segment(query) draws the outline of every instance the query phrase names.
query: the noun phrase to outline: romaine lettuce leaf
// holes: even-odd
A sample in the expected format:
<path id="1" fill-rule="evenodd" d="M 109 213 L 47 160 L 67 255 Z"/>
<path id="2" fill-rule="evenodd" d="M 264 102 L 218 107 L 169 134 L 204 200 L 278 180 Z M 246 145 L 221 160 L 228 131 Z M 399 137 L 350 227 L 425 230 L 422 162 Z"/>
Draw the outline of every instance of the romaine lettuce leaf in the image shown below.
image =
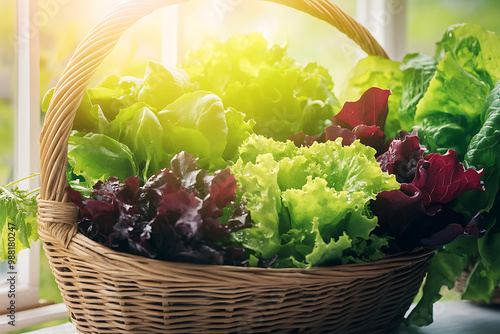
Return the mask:
<path id="1" fill-rule="evenodd" d="M 436 59 L 442 59 L 448 54 L 452 56 L 462 68 L 466 70 L 488 85 L 492 88 L 500 78 L 500 36 L 493 32 L 488 31 L 484 28 L 478 25 L 472 24 L 456 24 L 448 28 L 441 41 L 437 43 Z"/>
<path id="2" fill-rule="evenodd" d="M 435 75 L 437 63 L 433 57 L 418 53 L 408 54 L 404 57 L 400 68 L 403 72 L 402 79 L 402 91 L 401 102 L 398 113 L 398 116 L 402 129 L 409 131 L 413 127 L 417 104 L 427 91 L 430 82 Z"/>
<path id="3" fill-rule="evenodd" d="M 418 104 L 415 116 L 415 121 L 422 143 L 430 152 L 443 154 L 449 149 L 455 149 L 461 161 L 466 153 L 467 146 L 473 135 L 477 133 L 480 127 L 480 114 L 490 89 L 488 85 L 481 81 L 465 70 L 451 57 L 448 53 L 438 65 L 435 77 L 431 80 L 427 92 Z"/>
<path id="4" fill-rule="evenodd" d="M 500 81 L 489 95 L 487 99 L 481 114 L 481 119 L 482 127 L 470 142 L 465 159 L 467 165 L 476 169 L 484 169 L 485 173 L 484 178 L 485 188 L 484 192 L 475 191 L 465 195 L 461 200 L 463 209 L 466 209 L 471 214 L 475 211 L 484 210 L 489 211 L 492 207 L 498 192 L 499 187 L 500 169 Z"/>
<path id="5" fill-rule="evenodd" d="M 422 326 L 426 326 L 433 322 L 433 304 L 441 298 L 440 291 L 442 286 L 446 286 L 450 289 L 453 288 L 457 279 L 462 273 L 468 262 L 469 258 L 477 253 L 477 244 L 476 240 L 469 238 L 461 238 L 445 246 L 440 247 L 432 259 L 429 266 L 427 276 L 423 286 L 423 292 L 422 297 L 418 302 L 416 306 L 411 312 L 406 321 L 413 325 Z"/>

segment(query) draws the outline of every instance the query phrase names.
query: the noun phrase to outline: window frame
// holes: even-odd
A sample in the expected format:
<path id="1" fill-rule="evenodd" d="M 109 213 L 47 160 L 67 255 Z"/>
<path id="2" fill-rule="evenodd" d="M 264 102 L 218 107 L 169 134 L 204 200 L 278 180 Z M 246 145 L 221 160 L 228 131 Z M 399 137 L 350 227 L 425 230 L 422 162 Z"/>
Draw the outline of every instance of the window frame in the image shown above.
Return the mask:
<path id="1" fill-rule="evenodd" d="M 37 173 L 39 169 L 39 152 L 38 141 L 41 129 L 40 104 L 40 66 L 38 29 L 37 24 L 40 20 L 38 13 L 38 0 L 18 0 L 16 11 L 16 36 L 13 40 L 15 51 L 15 67 L 12 74 L 16 78 L 13 92 L 15 109 L 14 170 L 13 176 L 15 180 Z M 15 320 L 15 327 L 8 323 L 11 319 L 4 314 L 0 318 L 0 332 L 17 329 L 51 320 L 64 318 L 68 316 L 65 304 L 59 304 L 41 307 L 39 299 L 40 269 L 40 241 L 32 243 L 31 248 L 20 252 L 17 263 L 13 272 L 16 279 L 15 303 L 16 307 Z M 0 295 L 8 298 L 1 298 L 0 310 L 5 310 L 11 299 L 7 297 L 9 288 L 6 284 L 0 284 Z M 31 178 L 18 184 L 19 189 L 35 189 L 39 187 L 39 178 Z"/>

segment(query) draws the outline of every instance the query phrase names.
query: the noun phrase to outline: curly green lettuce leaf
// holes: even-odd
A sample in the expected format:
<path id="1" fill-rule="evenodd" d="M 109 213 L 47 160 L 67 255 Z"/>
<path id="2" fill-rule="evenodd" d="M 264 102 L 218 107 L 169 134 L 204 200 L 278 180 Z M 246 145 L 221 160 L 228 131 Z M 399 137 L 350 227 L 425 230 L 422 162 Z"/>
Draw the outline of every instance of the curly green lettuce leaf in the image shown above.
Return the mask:
<path id="1" fill-rule="evenodd" d="M 272 155 L 267 153 L 258 156 L 255 163 L 251 162 L 246 163 L 239 159 L 236 164 L 231 167 L 231 170 L 237 179 L 239 188 L 244 190 L 242 197 L 246 204 L 245 208 L 251 212 L 251 216 L 254 223 L 252 227 L 234 233 L 234 238 L 245 247 L 254 251 L 263 257 L 268 258 L 277 253 L 280 247 L 279 220 L 279 216 L 281 209 L 281 191 L 277 183 L 279 165 L 274 159 Z"/>
<path id="2" fill-rule="evenodd" d="M 258 156 L 264 154 L 268 153 L 272 154 L 273 158 L 277 161 L 287 157 L 289 158 L 293 156 L 296 149 L 295 145 L 290 141 L 282 142 L 278 142 L 275 140 L 258 135 L 252 135 L 245 141 L 243 145 L 239 147 L 239 155 L 241 160 L 246 163 L 249 162 L 255 163 Z"/>
<path id="3" fill-rule="evenodd" d="M 399 185 L 392 174 L 382 173 L 379 165 L 375 157 L 375 149 L 364 145 L 357 141 L 348 146 L 342 146 L 342 140 L 340 138 L 334 141 L 328 141 L 324 144 L 315 143 L 309 147 L 297 148 L 297 155 L 304 156 L 307 160 L 309 165 L 307 169 L 308 173 L 313 177 L 324 177 L 329 187 L 333 188 L 337 191 L 362 192 L 369 196 L 375 197 L 378 192 L 385 190 L 399 189 Z"/>
<path id="4" fill-rule="evenodd" d="M 311 135 L 321 132 L 328 123 L 339 103 L 333 93 L 333 81 L 325 68 L 313 63 L 302 68 L 294 59 L 287 57 L 286 52 L 287 47 L 274 46 L 270 48 L 261 34 L 253 33 L 246 35 L 233 35 L 225 42 L 214 40 L 205 40 L 200 48 L 189 52 L 182 67 L 189 73 L 194 86 L 198 89 L 211 91 L 220 96 L 225 106 L 234 108 L 244 113 L 248 119 L 254 119 L 256 123 L 254 129 L 256 133 L 284 141 L 288 135 L 301 131 Z"/>
<path id="5" fill-rule="evenodd" d="M 321 235 L 327 235 L 331 238 L 337 239 L 345 233 L 352 239 L 359 237 L 368 238 L 370 233 L 377 225 L 377 218 L 367 218 L 365 205 L 367 201 L 367 196 L 361 192 L 336 191 L 336 190 L 327 186 L 327 181 L 321 178 L 314 178 L 308 177 L 307 183 L 300 189 L 288 189 L 282 193 L 282 198 L 283 204 L 287 207 L 290 214 L 292 229 L 301 229 L 305 231 L 312 231 L 313 227 L 318 229 Z M 314 224 L 311 218 L 314 217 Z M 350 218 L 346 221 L 346 217 Z"/>
<path id="6" fill-rule="evenodd" d="M 431 80 L 427 92 L 418 104 L 415 116 L 415 121 L 422 143 L 430 152 L 443 154 L 449 149 L 455 149 L 461 161 L 466 153 L 467 144 L 480 127 L 480 113 L 490 90 L 489 86 L 484 83 L 462 68 L 448 53 L 438 65 L 435 77 Z"/>
<path id="7" fill-rule="evenodd" d="M 352 245 L 352 239 L 345 233 L 337 239 L 331 238 L 329 242 L 325 242 L 321 234 L 317 228 L 310 232 L 315 236 L 314 242 L 315 240 L 314 246 L 311 252 L 305 256 L 305 262 L 307 268 L 314 266 L 324 265 L 329 264 L 341 263 L 342 258 L 345 251 L 349 249 Z"/>
<path id="8" fill-rule="evenodd" d="M 392 138 L 402 129 L 398 119 L 398 112 L 402 95 L 402 72 L 399 68 L 401 62 L 394 61 L 376 56 L 368 56 L 358 62 L 349 77 L 347 84 L 341 94 L 341 101 L 355 101 L 359 99 L 365 91 L 372 87 L 377 87 L 381 89 L 390 89 L 392 93 L 388 101 L 388 107 L 389 111 L 386 122 L 385 128 L 385 132 L 388 138 Z"/>
<path id="9" fill-rule="evenodd" d="M 367 207 L 369 200 L 374 199 L 379 191 L 400 188 L 395 177 L 382 172 L 374 156 L 375 150 L 356 141 L 350 146 L 342 146 L 341 139 L 324 143 L 315 143 L 309 147 L 298 148 L 290 141 L 283 143 L 261 136 L 251 135 L 240 148 L 240 158 L 231 168 L 243 193 L 247 208 L 252 214 L 253 226 L 237 233 L 235 238 L 260 256 L 278 256 L 273 266 L 278 267 L 292 266 L 306 268 L 313 266 L 361 261 L 378 258 L 383 254 L 381 249 L 387 245 L 387 240 L 373 240 L 371 233 L 377 225 L 377 218 L 372 215 Z"/>

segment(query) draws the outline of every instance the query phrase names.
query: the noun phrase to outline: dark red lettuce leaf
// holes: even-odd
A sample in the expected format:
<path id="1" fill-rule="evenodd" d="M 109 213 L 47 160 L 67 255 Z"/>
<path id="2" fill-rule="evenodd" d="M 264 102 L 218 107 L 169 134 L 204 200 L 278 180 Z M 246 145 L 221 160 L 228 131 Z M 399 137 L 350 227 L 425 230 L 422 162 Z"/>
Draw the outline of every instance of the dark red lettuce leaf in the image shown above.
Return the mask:
<path id="1" fill-rule="evenodd" d="M 232 203 L 236 200 L 237 183 L 235 178 L 231 173 L 229 168 L 215 172 L 211 177 L 207 178 L 209 185 L 209 190 L 207 195 L 203 199 L 203 203 L 201 211 L 204 216 L 215 218 L 219 217 L 223 215 L 223 208 Z"/>
<path id="2" fill-rule="evenodd" d="M 332 125 L 325 128 L 325 136 L 324 140 L 327 141 L 334 141 L 338 138 L 341 137 L 343 138 L 342 143 L 343 146 L 347 146 L 350 145 L 357 139 L 353 132 L 349 129 L 343 128 L 337 125 Z"/>
<path id="3" fill-rule="evenodd" d="M 307 147 L 311 146 L 317 139 L 313 136 L 306 135 L 304 132 L 301 131 L 287 137 L 287 139 L 294 142 L 295 146 L 300 147 L 304 146 Z"/>
<path id="4" fill-rule="evenodd" d="M 398 190 L 384 191 L 378 194 L 376 200 L 371 202 L 371 210 L 378 218 L 379 227 L 373 232 L 379 235 L 388 234 L 394 238 L 392 246 L 394 250 L 410 251 L 418 247 L 425 247 L 432 248 L 446 244 L 460 237 L 467 236 L 481 237 L 486 232 L 481 224 L 483 218 L 479 215 L 468 222 L 463 215 L 452 210 L 451 205 L 436 204 L 429 207 L 424 207 L 422 193 L 410 185 L 405 191 Z"/>
<path id="5" fill-rule="evenodd" d="M 384 151 L 385 137 L 385 133 L 381 130 L 379 126 L 374 126 L 376 125 L 369 126 L 362 124 L 355 127 L 352 131 L 356 138 L 359 139 L 362 144 L 372 147 L 376 149 L 378 155 L 383 153 Z"/>
<path id="6" fill-rule="evenodd" d="M 157 213 L 157 208 L 161 202 L 161 198 L 171 193 L 177 192 L 181 187 L 181 181 L 178 176 L 168 169 L 164 169 L 148 179 L 144 186 L 138 189 L 138 205 L 143 220 L 150 221 L 154 218 Z"/>
<path id="7" fill-rule="evenodd" d="M 333 125 L 337 125 L 350 130 L 354 129 L 357 125 L 378 126 L 383 132 L 388 112 L 388 99 L 391 94 L 391 90 L 384 90 L 374 87 L 373 87 L 364 92 L 359 100 L 354 102 L 346 102 L 340 112 L 332 118 Z"/>
<path id="8" fill-rule="evenodd" d="M 467 223 L 465 227 L 460 224 L 456 223 L 452 223 L 447 225 L 444 229 L 435 233 L 427 238 L 422 238 L 421 241 L 423 246 L 429 248 L 434 248 L 448 243 L 462 237 L 470 236 L 478 238 L 483 236 L 486 231 L 484 227 L 484 218 L 478 213 Z"/>
<path id="9" fill-rule="evenodd" d="M 346 102 L 340 112 L 332 118 L 332 125 L 325 128 L 325 132 L 314 137 L 308 136 L 300 132 L 290 136 L 286 139 L 293 141 L 297 147 L 306 146 L 310 146 L 314 141 L 323 142 L 329 140 L 333 141 L 340 137 L 343 138 L 342 145 L 346 146 L 351 144 L 357 139 L 365 145 L 373 147 L 377 150 L 377 154 L 381 154 L 384 152 L 385 136 L 383 131 L 388 112 L 388 99 L 391 93 L 390 90 L 384 90 L 374 87 L 372 87 L 365 92 L 358 101 L 352 102 Z"/>
<path id="10" fill-rule="evenodd" d="M 381 167 L 382 171 L 387 172 L 396 176 L 396 180 L 400 183 L 411 183 L 415 177 L 417 164 L 421 160 L 423 159 L 423 154 L 426 150 L 425 146 L 420 145 L 418 134 L 416 130 L 414 130 L 410 133 L 405 131 L 401 131 L 398 136 L 391 141 L 385 153 L 381 154 L 377 159 Z"/>
<path id="11" fill-rule="evenodd" d="M 399 190 L 385 191 L 378 194 L 376 200 L 371 202 L 370 206 L 373 212 L 378 218 L 379 226 L 375 233 L 382 234 L 386 233 L 395 238 L 395 243 L 398 249 L 407 250 L 422 246 L 433 247 L 445 244 L 463 236 L 470 235 L 478 237 L 485 233 L 481 225 L 482 216 L 476 215 L 469 223 L 462 214 L 454 211 L 451 202 L 465 191 L 476 189 L 483 189 L 481 178 L 483 171 L 476 171 L 470 168 L 465 170 L 453 150 L 449 150 L 445 155 L 431 154 L 418 161 L 414 180 L 408 184 L 404 182 Z"/>
<path id="12" fill-rule="evenodd" d="M 94 186 L 91 198 L 84 199 L 80 193 L 68 187 L 69 198 L 80 208 L 80 218 L 79 227 L 81 232 L 90 238 L 115 250 L 148 257 L 174 261 L 187 261 L 196 263 L 219 264 L 243 264 L 239 257 L 244 253 L 242 249 L 231 247 L 225 237 L 230 233 L 251 226 L 250 214 L 241 202 L 235 206 L 237 185 L 234 177 L 228 168 L 218 171 L 211 175 L 205 170 L 197 169 L 196 159 L 191 155 L 184 152 L 175 156 L 172 161 L 172 170 L 164 169 L 153 176 L 140 188 L 140 181 L 137 177 L 127 178 L 123 184 L 116 178 L 112 177 L 105 182 L 99 182 Z M 219 220 L 225 208 L 229 208 L 230 218 L 224 218 L 228 221 L 222 224 Z"/>
<path id="13" fill-rule="evenodd" d="M 412 183 L 424 192 L 424 205 L 426 206 L 432 203 L 439 203 L 444 204 L 449 203 L 464 192 L 472 189 L 485 190 L 481 181 L 484 170 L 477 171 L 471 168 L 465 170 L 463 165 L 458 159 L 456 152 L 453 150 L 449 150 L 446 154 L 442 155 L 438 154 L 430 154 L 418 162 L 415 177 Z"/>
<path id="14" fill-rule="evenodd" d="M 157 216 L 152 220 L 153 227 L 155 223 L 162 222 L 169 224 L 180 230 L 181 234 L 187 239 L 191 239 L 198 233 L 203 221 L 199 211 L 203 202 L 192 193 L 189 195 L 183 187 L 177 192 L 171 193 L 163 196 L 160 204 L 157 209 Z"/>
<path id="15" fill-rule="evenodd" d="M 204 198 L 208 193 L 211 177 L 207 171 L 202 169 L 198 169 L 195 156 L 186 152 L 182 152 L 173 157 L 171 163 L 172 171 L 180 178 L 182 186 L 187 189 L 188 192 L 193 193 L 200 198 Z"/>

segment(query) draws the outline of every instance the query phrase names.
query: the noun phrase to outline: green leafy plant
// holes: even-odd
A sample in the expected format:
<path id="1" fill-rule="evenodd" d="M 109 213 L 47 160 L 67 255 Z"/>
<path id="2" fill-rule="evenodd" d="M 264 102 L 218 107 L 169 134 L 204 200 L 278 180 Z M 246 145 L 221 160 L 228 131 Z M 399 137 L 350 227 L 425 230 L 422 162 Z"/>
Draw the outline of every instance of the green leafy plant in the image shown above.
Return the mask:
<path id="1" fill-rule="evenodd" d="M 8 184 L 0 188 L 0 261 L 9 261 L 9 263 L 17 263 L 17 255 L 22 249 L 26 249 L 30 247 L 32 241 L 38 240 L 37 224 L 36 220 L 37 206 L 36 198 L 39 188 L 32 191 L 21 190 L 15 187 L 16 184 L 31 177 L 38 176 L 34 175 Z"/>

